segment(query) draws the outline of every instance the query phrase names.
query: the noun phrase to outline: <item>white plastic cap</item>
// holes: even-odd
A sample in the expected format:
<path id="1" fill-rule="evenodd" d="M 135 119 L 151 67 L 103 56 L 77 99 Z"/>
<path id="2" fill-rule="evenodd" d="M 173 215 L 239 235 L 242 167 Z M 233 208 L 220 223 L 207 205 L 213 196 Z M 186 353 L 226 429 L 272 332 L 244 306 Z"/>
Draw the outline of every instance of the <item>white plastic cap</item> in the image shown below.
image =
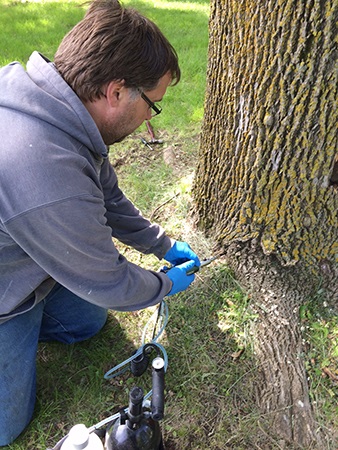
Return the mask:
<path id="1" fill-rule="evenodd" d="M 93 433 L 90 434 L 87 428 L 84 424 L 78 424 L 72 427 L 67 438 L 61 446 L 61 450 L 103 450 L 103 446 L 101 441 L 97 435 Z"/>
<path id="2" fill-rule="evenodd" d="M 86 448 L 89 442 L 89 432 L 87 428 L 84 424 L 78 424 L 72 427 L 67 438 L 63 444 L 60 450 L 82 450 Z"/>

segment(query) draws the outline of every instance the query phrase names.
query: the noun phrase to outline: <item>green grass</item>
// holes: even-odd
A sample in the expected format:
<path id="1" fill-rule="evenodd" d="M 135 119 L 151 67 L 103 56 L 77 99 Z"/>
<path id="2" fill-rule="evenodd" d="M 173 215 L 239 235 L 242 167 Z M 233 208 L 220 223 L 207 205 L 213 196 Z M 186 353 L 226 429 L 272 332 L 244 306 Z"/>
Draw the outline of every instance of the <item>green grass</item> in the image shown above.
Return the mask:
<path id="1" fill-rule="evenodd" d="M 169 368 L 166 378 L 166 409 L 162 429 L 168 450 L 222 450 L 226 448 L 239 449 L 281 449 L 278 441 L 266 431 L 265 420 L 256 409 L 254 400 L 255 366 L 250 329 L 255 318 L 250 309 L 250 301 L 222 261 L 217 261 L 199 273 L 196 281 L 189 290 L 168 300 L 170 319 L 161 342 L 169 354 Z M 111 159 L 119 175 L 120 185 L 145 215 L 160 223 L 174 237 L 188 241 L 202 258 L 212 255 L 212 243 L 192 226 L 190 192 L 198 148 L 198 137 L 203 109 L 207 47 L 208 1 L 130 1 L 123 2 L 134 6 L 158 24 L 178 51 L 182 69 L 182 81 L 178 86 L 170 88 L 163 102 L 163 113 L 152 121 L 156 136 L 165 141 L 151 151 L 140 142 L 140 136 L 148 138 L 145 125 L 122 144 L 111 147 Z M 82 422 L 89 426 L 114 413 L 127 403 L 129 389 L 136 384 L 149 389 L 150 372 L 137 379 L 127 373 L 108 382 L 102 377 L 107 370 L 129 357 L 140 344 L 142 331 L 152 311 L 147 310 L 133 313 L 110 313 L 107 325 L 99 335 L 87 342 L 69 346 L 56 343 L 40 345 L 37 365 L 38 375 L 37 404 L 33 420 L 25 432 L 7 449 L 16 450 L 45 450 L 68 432 L 72 425 Z M 0 66 L 15 59 L 24 63 L 34 49 L 51 58 L 66 31 L 82 17 L 84 10 L 78 1 L 23 2 L 0 1 Z M 338 329 L 337 318 L 329 308 L 319 308 L 320 299 L 314 299 L 302 307 L 301 318 L 304 335 L 304 354 L 311 386 L 311 395 L 322 426 L 337 429 L 337 383 L 322 371 L 326 369 L 337 375 L 338 359 L 337 341 Z M 117 243 L 120 250 L 131 260 L 147 268 L 158 268 L 160 264 L 154 257 L 142 255 Z"/>
<path id="2" fill-rule="evenodd" d="M 24 2 L 9 0 L 0 0 L 0 21 L 1 25 L 0 32 L 1 51 L 0 56 L 0 67 L 14 60 L 18 61 L 24 64 L 26 63 L 31 53 L 35 50 L 39 51 L 49 58 L 52 58 L 58 45 L 66 33 L 73 26 L 82 18 L 85 10 L 79 6 L 80 2 L 55 1 L 51 2 Z"/>
<path id="3" fill-rule="evenodd" d="M 306 367 L 310 382 L 310 397 L 315 410 L 322 419 L 323 426 L 331 425 L 333 429 L 337 429 L 338 421 L 337 406 L 338 394 L 338 318 L 336 314 L 325 301 L 318 297 L 310 300 L 301 307 L 300 314 L 304 340 Z"/>

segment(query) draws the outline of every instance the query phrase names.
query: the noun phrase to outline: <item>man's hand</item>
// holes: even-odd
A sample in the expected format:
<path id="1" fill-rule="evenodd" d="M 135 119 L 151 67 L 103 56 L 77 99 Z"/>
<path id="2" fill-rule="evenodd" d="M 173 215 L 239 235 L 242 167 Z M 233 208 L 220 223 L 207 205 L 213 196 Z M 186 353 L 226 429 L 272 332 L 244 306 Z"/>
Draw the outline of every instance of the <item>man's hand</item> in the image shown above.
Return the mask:
<path id="1" fill-rule="evenodd" d="M 169 269 L 166 273 L 172 283 L 172 287 L 170 291 L 166 296 L 171 296 L 179 292 L 186 290 L 189 286 L 195 279 L 195 274 L 187 275 L 186 272 L 196 266 L 196 262 L 194 260 L 190 260 L 180 265 L 177 265 Z"/>
<path id="2" fill-rule="evenodd" d="M 181 264 L 188 261 L 193 260 L 195 266 L 200 267 L 200 262 L 198 257 L 195 253 L 186 242 L 175 241 L 174 245 L 171 248 L 164 257 L 165 260 L 169 262 L 174 266 Z"/>

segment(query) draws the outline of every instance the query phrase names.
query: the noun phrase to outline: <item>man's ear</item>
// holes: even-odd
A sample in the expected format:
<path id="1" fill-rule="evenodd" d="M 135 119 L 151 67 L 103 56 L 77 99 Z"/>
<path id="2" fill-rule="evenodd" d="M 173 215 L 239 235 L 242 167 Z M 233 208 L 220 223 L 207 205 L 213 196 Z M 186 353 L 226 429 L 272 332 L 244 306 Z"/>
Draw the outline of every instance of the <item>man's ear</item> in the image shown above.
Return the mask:
<path id="1" fill-rule="evenodd" d="M 121 80 L 117 81 L 115 80 L 108 83 L 106 91 L 106 96 L 108 101 L 111 106 L 117 106 L 119 101 L 120 101 L 121 95 L 125 89 L 124 84 L 125 86 L 125 80 Z"/>

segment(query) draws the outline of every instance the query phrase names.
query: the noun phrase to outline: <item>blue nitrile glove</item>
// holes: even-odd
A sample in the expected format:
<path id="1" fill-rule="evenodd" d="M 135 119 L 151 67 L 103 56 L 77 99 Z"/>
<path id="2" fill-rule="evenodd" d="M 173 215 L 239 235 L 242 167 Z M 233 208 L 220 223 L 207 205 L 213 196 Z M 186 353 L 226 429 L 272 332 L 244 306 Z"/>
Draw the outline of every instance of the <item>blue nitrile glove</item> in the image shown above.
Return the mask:
<path id="1" fill-rule="evenodd" d="M 198 257 L 195 253 L 186 242 L 175 241 L 174 245 L 173 245 L 169 251 L 165 254 L 164 259 L 170 263 L 175 266 L 183 263 L 190 260 L 194 260 L 194 265 L 200 267 L 200 262 Z"/>
<path id="2" fill-rule="evenodd" d="M 166 296 L 171 296 L 188 288 L 190 284 L 195 280 L 195 274 L 188 275 L 185 273 L 189 270 L 193 268 L 196 264 L 195 260 L 190 260 L 182 264 L 175 266 L 168 270 L 166 274 L 172 282 L 172 287 L 170 291 Z"/>

